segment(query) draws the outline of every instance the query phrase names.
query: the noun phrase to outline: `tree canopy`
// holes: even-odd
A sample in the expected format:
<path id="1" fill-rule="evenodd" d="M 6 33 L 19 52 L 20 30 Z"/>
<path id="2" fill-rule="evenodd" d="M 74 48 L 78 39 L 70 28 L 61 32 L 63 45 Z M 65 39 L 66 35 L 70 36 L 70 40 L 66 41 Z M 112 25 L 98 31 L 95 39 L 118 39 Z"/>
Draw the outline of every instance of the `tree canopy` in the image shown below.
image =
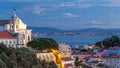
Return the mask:
<path id="1" fill-rule="evenodd" d="M 81 64 L 82 60 L 81 62 L 77 56 L 75 59 L 74 65 L 75 63 L 75 66 L 81 66 Z"/>
<path id="2" fill-rule="evenodd" d="M 95 45 L 105 49 L 110 48 L 108 47 L 120 46 L 120 40 L 119 36 L 115 35 L 114 35 L 109 38 L 105 38 L 104 40 L 96 42 L 96 44 Z"/>
<path id="3" fill-rule="evenodd" d="M 48 65 L 48 68 L 52 68 L 57 68 L 57 66 L 54 62 L 50 63 L 52 62 L 41 61 L 37 58 L 35 54 L 30 51 L 26 48 L 16 48 L 18 49 L 12 48 L 7 48 L 6 45 L 5 45 L 2 43 L 0 43 L 0 68 L 47 68 L 47 67 L 44 66 Z"/>
<path id="4" fill-rule="evenodd" d="M 53 49 L 58 49 L 58 45 L 56 41 L 50 38 L 38 38 L 36 39 L 35 39 L 27 43 L 27 46 L 38 50 Z"/>

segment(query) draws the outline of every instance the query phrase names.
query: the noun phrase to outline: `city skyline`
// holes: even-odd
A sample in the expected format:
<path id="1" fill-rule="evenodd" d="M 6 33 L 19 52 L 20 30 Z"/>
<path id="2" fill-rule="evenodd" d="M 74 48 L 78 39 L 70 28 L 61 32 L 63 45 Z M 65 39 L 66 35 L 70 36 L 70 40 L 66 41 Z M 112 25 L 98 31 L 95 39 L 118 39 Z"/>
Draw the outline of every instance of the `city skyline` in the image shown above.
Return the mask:
<path id="1" fill-rule="evenodd" d="M 0 19 L 7 19 L 11 18 L 12 14 L 14 8 L 17 9 L 17 13 L 20 18 L 29 26 L 42 27 L 51 27 L 55 28 L 69 30 L 87 28 L 120 28 L 120 12 L 119 14 L 120 8 L 120 1 L 118 0 L 102 0 L 98 1 L 94 0 L 68 0 L 70 1 L 64 0 L 33 0 L 35 1 L 29 0 L 1 0 L 0 5 L 1 6 L 0 9 L 1 9 L 0 14 Z"/>

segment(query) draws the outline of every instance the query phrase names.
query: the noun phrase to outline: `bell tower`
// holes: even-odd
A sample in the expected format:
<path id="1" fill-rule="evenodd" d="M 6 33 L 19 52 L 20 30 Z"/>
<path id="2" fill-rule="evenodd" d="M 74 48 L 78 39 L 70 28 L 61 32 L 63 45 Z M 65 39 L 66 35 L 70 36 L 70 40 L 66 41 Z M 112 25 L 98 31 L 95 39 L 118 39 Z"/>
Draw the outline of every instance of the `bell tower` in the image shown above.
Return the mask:
<path id="1" fill-rule="evenodd" d="M 16 9 L 14 9 L 12 18 L 13 26 L 13 31 L 16 33 L 18 29 L 19 19 L 19 18 L 16 13 Z"/>
<path id="2" fill-rule="evenodd" d="M 7 24 L 7 30 L 11 32 L 12 33 L 16 33 L 19 27 L 18 25 L 19 23 L 20 18 L 18 17 L 16 13 L 16 9 L 14 9 L 13 12 L 12 18 L 8 21 L 11 23 Z"/>
<path id="3" fill-rule="evenodd" d="M 32 36 L 31 38 L 32 34 L 31 32 L 32 30 L 27 29 L 27 25 L 18 17 L 16 13 L 16 9 L 14 9 L 12 17 L 9 22 L 11 23 L 7 24 L 7 30 L 12 33 L 15 34 L 16 32 L 17 36 L 17 38 L 18 44 L 17 42 L 19 48 L 20 47 L 26 47 L 24 46 L 28 43 L 27 42 L 31 41 Z"/>

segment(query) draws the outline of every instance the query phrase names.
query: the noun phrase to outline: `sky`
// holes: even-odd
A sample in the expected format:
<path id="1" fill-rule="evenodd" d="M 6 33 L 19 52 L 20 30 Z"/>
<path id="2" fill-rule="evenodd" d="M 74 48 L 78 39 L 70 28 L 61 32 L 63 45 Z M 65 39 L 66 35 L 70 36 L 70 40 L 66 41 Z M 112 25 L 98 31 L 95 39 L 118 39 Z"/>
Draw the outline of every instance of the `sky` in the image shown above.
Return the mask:
<path id="1" fill-rule="evenodd" d="M 67 30 L 83 29 L 86 28 L 120 28 L 120 0 L 0 0 L 0 20 L 7 19 L 11 19 L 11 17 L 13 14 L 13 9 L 15 8 L 17 12 L 17 14 L 28 26 L 39 27 L 50 27 Z"/>

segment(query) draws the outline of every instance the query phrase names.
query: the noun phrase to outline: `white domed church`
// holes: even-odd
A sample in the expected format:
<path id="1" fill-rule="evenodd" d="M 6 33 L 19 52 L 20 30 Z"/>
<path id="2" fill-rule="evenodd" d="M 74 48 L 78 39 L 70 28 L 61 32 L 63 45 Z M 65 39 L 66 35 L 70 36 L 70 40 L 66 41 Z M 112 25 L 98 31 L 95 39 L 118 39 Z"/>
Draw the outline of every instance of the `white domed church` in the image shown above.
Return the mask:
<path id="1" fill-rule="evenodd" d="M 0 20 L 0 26 L 5 26 L 5 30 L 4 31 L 0 31 L 0 43 L 3 43 L 7 45 L 7 47 L 14 47 L 15 48 L 26 47 L 27 42 L 31 41 L 32 37 L 31 38 L 32 34 L 31 31 L 33 30 L 29 30 L 28 31 L 27 26 L 16 14 L 16 10 L 14 10 L 12 18 L 9 20 Z"/>

